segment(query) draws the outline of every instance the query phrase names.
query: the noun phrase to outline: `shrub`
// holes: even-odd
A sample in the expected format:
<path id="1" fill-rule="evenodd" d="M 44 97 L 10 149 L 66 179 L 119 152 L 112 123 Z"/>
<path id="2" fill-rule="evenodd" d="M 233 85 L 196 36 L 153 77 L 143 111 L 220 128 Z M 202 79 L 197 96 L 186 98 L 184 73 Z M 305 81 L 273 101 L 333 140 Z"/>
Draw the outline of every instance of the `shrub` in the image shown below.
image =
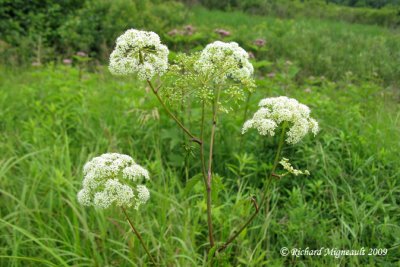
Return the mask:
<path id="1" fill-rule="evenodd" d="M 4 62 L 9 62 L 11 58 L 17 64 L 35 61 L 40 63 L 47 60 L 42 56 L 45 54 L 48 59 L 54 59 L 56 54 L 72 55 L 77 51 L 85 51 L 99 58 L 107 58 L 111 50 L 115 38 L 127 29 L 132 27 L 156 30 L 161 30 L 166 27 L 171 27 L 182 22 L 185 16 L 185 9 L 182 3 L 171 1 L 148 1 L 142 0 L 138 1 L 122 0 L 91 0 L 79 1 L 75 0 L 57 1 L 24 1 L 20 0 L 16 1 L 5 0 L 0 5 L 0 32 L 2 32 L 2 43 L 6 44 L 9 48 L 7 52 L 0 52 Z M 47 53 L 36 53 L 39 50 L 47 50 Z"/>
<path id="2" fill-rule="evenodd" d="M 133 1 L 123 0 L 111 1 L 107 0 L 95 1 L 86 1 L 86 5 L 74 15 L 69 17 L 62 27 L 58 30 L 61 36 L 62 48 L 76 51 L 81 50 L 90 51 L 92 55 L 97 55 L 102 59 L 107 58 L 112 48 L 115 38 L 128 28 L 161 29 L 182 22 L 184 15 L 184 8 L 182 4 L 171 2 L 164 3 L 156 5 L 146 1 Z"/>

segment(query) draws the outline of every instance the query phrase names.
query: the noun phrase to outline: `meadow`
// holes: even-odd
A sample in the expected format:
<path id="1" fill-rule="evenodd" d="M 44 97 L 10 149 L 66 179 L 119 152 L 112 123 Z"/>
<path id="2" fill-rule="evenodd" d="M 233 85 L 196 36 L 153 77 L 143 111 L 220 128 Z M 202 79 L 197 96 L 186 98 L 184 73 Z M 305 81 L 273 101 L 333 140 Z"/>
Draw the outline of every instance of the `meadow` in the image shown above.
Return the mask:
<path id="1" fill-rule="evenodd" d="M 213 187 L 219 188 L 219 193 L 212 196 L 214 229 L 217 242 L 224 242 L 253 210 L 250 197 L 260 198 L 262 186 L 271 169 L 277 138 L 262 137 L 253 132 L 241 135 L 242 124 L 256 111 L 259 99 L 283 95 L 295 98 L 312 108 L 312 116 L 319 121 L 321 130 L 315 138 L 310 136 L 293 146 L 284 147 L 283 155 L 292 159 L 293 165 L 310 171 L 310 176 L 290 176 L 274 180 L 269 188 L 267 205 L 226 251 L 215 256 L 213 266 L 400 266 L 400 169 L 399 165 L 400 137 L 399 81 L 400 73 L 400 35 L 398 30 L 374 26 L 308 19 L 284 19 L 248 15 L 240 12 L 210 11 L 196 7 L 184 22 L 196 26 L 200 37 L 179 41 L 165 36 L 161 39 L 178 50 L 199 51 L 204 45 L 201 40 L 219 37 L 206 34 L 222 27 L 233 33 L 223 41 L 235 41 L 251 50 L 251 42 L 258 37 L 267 40 L 265 51 L 255 51 L 256 89 L 243 103 L 228 114 L 223 114 L 216 130 L 215 162 Z M 141 211 L 128 210 L 153 255 L 164 266 L 209 266 L 206 209 L 203 187 L 198 177 L 201 168 L 198 149 L 170 119 L 145 84 L 134 77 L 120 78 L 112 76 L 105 65 L 67 66 L 56 62 L 36 67 L 1 67 L 0 72 L 0 266 L 149 266 L 148 258 L 119 210 L 99 210 L 81 206 L 76 199 L 82 182 L 82 167 L 89 159 L 106 152 L 127 153 L 149 170 L 151 199 Z M 294 248 L 371 249 L 387 249 L 386 256 L 281 256 L 281 247 Z M 200 123 L 193 118 L 202 111 L 194 106 L 190 111 L 172 107 L 185 124 L 194 127 Z"/>

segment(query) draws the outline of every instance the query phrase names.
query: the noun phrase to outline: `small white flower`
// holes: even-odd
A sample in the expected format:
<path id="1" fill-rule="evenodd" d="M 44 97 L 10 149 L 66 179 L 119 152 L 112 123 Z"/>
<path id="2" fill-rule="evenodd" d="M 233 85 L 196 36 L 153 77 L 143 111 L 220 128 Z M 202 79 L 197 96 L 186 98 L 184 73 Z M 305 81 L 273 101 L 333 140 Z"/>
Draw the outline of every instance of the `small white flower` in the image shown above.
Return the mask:
<path id="1" fill-rule="evenodd" d="M 309 124 L 310 122 L 310 127 L 313 134 L 316 135 L 319 131 L 319 125 L 317 121 L 315 119 L 311 118 L 310 117 Z"/>
<path id="2" fill-rule="evenodd" d="M 132 165 L 128 167 L 126 167 L 123 171 L 123 178 L 133 180 L 131 181 L 135 181 L 140 178 L 143 177 L 147 180 L 149 180 L 149 175 L 148 171 L 139 165 L 135 164 L 137 165 Z"/>
<path id="3" fill-rule="evenodd" d="M 285 158 L 281 158 L 283 159 L 279 162 L 283 167 L 284 169 L 288 171 L 288 173 L 294 174 L 296 176 L 300 175 L 304 175 L 309 176 L 310 174 L 311 173 L 307 170 L 301 171 L 303 170 L 298 170 L 292 167 L 291 162 L 290 164 L 289 159 Z"/>
<path id="4" fill-rule="evenodd" d="M 150 197 L 150 193 L 146 186 L 142 185 L 138 185 L 137 188 L 137 198 L 138 200 L 135 205 L 135 209 L 139 209 L 137 208 L 142 204 L 146 203 Z"/>
<path id="5" fill-rule="evenodd" d="M 144 180 L 149 180 L 149 172 L 141 166 L 135 163 L 131 156 L 114 153 L 108 153 L 94 158 L 85 164 L 83 170 L 84 176 L 83 183 L 83 188 L 78 193 L 77 197 L 79 202 L 85 206 L 93 206 L 104 209 L 112 205 L 129 207 L 133 205 L 137 208 L 141 205 L 147 202 L 150 196 L 149 192 L 145 185 L 139 184 Z"/>
<path id="6" fill-rule="evenodd" d="M 90 198 L 90 194 L 89 190 L 85 189 L 83 189 L 79 191 L 77 196 L 78 200 L 82 205 L 86 206 L 90 206 L 92 202 L 92 199 Z"/>
<path id="7" fill-rule="evenodd" d="M 253 118 L 245 122 L 242 129 L 242 133 L 246 132 L 251 128 L 257 129 L 260 135 L 267 135 L 274 136 L 276 128 L 283 123 L 287 123 L 289 128 L 286 134 L 286 142 L 290 144 L 298 143 L 310 130 L 315 136 L 319 130 L 318 123 L 316 120 L 310 117 L 310 109 L 305 105 L 300 103 L 296 100 L 285 96 L 280 97 L 266 98 L 261 100 L 259 104 L 260 108 L 253 116 Z"/>
<path id="8" fill-rule="evenodd" d="M 161 76 L 164 74 L 168 67 L 168 58 L 169 50 L 165 45 L 161 44 L 159 36 L 153 32 L 141 31 L 133 29 L 129 29 L 116 40 L 116 46 L 110 57 L 109 69 L 112 74 L 117 75 L 122 75 L 137 74 L 139 79 L 144 80 L 150 80 L 153 76 L 157 74 Z"/>
<path id="9" fill-rule="evenodd" d="M 195 66 L 196 70 L 205 75 L 208 75 L 212 77 L 216 83 L 224 83 L 229 78 L 243 83 L 247 80 L 251 79 L 254 69 L 249 60 L 249 56 L 247 52 L 234 42 L 227 43 L 219 41 L 207 45 L 201 53 L 200 57 Z"/>

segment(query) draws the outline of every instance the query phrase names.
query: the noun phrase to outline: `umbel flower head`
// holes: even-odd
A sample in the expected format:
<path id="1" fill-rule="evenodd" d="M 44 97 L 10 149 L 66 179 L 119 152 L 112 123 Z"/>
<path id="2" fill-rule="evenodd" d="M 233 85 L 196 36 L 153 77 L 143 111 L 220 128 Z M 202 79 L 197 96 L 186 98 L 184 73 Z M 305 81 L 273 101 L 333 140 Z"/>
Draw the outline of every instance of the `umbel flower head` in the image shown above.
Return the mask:
<path id="1" fill-rule="evenodd" d="M 94 206 L 102 209 L 106 209 L 112 205 L 129 207 L 133 205 L 137 209 L 149 200 L 150 194 L 146 186 L 140 183 L 144 180 L 149 180 L 149 175 L 147 170 L 135 163 L 131 156 L 115 153 L 106 153 L 87 162 L 84 166 L 83 172 L 84 174 L 83 187 L 79 192 L 77 196 L 80 203 L 86 206 Z"/>
<path id="2" fill-rule="evenodd" d="M 319 131 L 318 122 L 314 119 L 310 117 L 310 110 L 308 106 L 300 103 L 295 99 L 289 98 L 285 96 L 279 96 L 281 97 L 266 98 L 261 100 L 259 104 L 260 108 L 254 115 L 253 118 L 245 122 L 243 126 L 242 133 L 246 133 L 248 129 L 253 128 L 257 129 L 260 135 L 267 135 L 274 136 L 275 132 L 279 125 L 285 123 L 289 129 L 286 133 L 286 142 L 290 144 L 298 143 L 308 132 L 312 132 L 315 136 Z"/>
<path id="3" fill-rule="evenodd" d="M 161 76 L 164 74 L 168 67 L 168 58 L 169 50 L 165 45 L 161 44 L 159 36 L 153 32 L 142 31 L 133 29 L 129 29 L 124 34 L 117 38 L 115 49 L 111 54 L 110 57 L 109 69 L 112 74 L 117 75 L 122 75 L 137 74 L 140 80 L 150 80 L 153 76 L 157 74 Z"/>
<path id="4" fill-rule="evenodd" d="M 229 78 L 244 83 L 251 78 L 254 71 L 253 65 L 249 62 L 249 56 L 247 52 L 234 42 L 227 43 L 219 41 L 207 45 L 201 53 L 199 60 L 195 66 L 196 70 L 205 75 L 210 75 L 216 83 L 224 83 Z"/>

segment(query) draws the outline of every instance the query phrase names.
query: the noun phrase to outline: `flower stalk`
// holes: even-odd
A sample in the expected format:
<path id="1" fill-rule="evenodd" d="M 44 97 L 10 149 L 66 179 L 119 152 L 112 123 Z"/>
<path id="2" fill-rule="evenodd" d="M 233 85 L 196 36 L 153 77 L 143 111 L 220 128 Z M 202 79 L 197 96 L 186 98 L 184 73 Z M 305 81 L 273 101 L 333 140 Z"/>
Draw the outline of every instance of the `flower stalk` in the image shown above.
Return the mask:
<path id="1" fill-rule="evenodd" d="M 134 226 L 132 221 L 130 219 L 124 207 L 121 206 L 122 211 L 126 218 L 131 228 L 134 233 L 138 238 L 139 239 L 142 246 L 145 250 L 150 259 L 154 265 L 158 265 L 157 264 L 152 256 L 149 251 L 143 240 L 143 239 L 140 234 Z"/>
<path id="2" fill-rule="evenodd" d="M 286 121 L 283 124 L 278 146 L 277 153 L 276 153 L 272 169 L 271 170 L 270 175 L 268 179 L 270 180 L 273 176 L 274 175 L 279 162 L 279 160 L 282 150 L 285 138 L 286 129 L 288 124 Z"/>
<path id="3" fill-rule="evenodd" d="M 214 98 L 213 109 L 212 125 L 210 141 L 209 157 L 206 188 L 207 194 L 207 215 L 208 221 L 209 235 L 210 247 L 213 248 L 214 246 L 213 230 L 212 221 L 212 168 L 213 156 L 213 152 L 215 137 L 215 133 L 217 121 L 218 106 L 221 90 L 219 87 L 217 90 L 217 96 L 215 100 Z"/>
<path id="4" fill-rule="evenodd" d="M 211 211 L 212 211 L 211 200 L 211 183 L 209 183 L 209 180 L 206 171 L 206 166 L 204 156 L 205 158 L 204 151 L 204 142 L 201 143 L 200 152 L 201 162 L 202 168 L 202 172 L 205 186 L 207 194 L 207 218 L 208 232 L 210 244 L 210 247 L 214 247 L 213 229 Z M 204 133 L 205 111 L 205 104 L 203 100 L 202 103 L 202 109 L 201 130 L 201 140 L 204 140 Z"/>

